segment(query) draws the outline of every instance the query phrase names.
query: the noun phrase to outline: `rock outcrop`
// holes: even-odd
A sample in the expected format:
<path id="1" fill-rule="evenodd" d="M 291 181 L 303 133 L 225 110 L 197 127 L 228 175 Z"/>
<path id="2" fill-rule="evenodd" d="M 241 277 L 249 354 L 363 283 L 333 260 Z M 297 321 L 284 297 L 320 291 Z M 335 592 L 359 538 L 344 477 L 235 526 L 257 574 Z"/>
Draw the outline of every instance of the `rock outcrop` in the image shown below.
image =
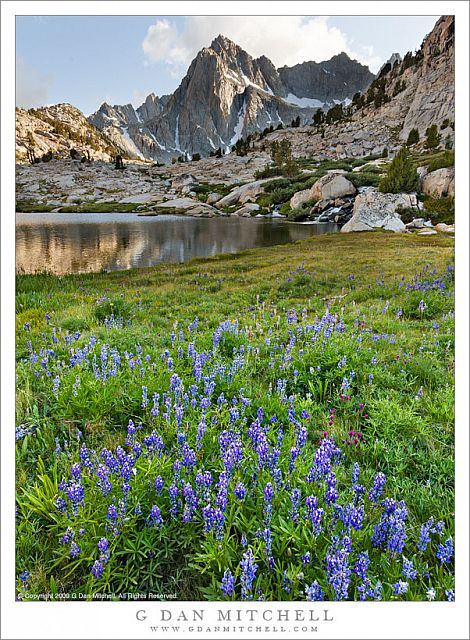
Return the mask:
<path id="1" fill-rule="evenodd" d="M 415 194 L 388 194 L 370 190 L 358 195 L 355 200 L 352 218 L 341 229 L 342 233 L 357 231 L 370 231 L 377 228 L 398 232 L 405 231 L 406 228 L 400 217 L 397 208 L 417 207 L 417 199 Z"/>
<path id="2" fill-rule="evenodd" d="M 290 209 L 296 209 L 302 206 L 306 202 L 312 199 L 311 189 L 306 189 L 297 192 L 291 197 L 290 204 Z"/>
<path id="3" fill-rule="evenodd" d="M 247 202 L 255 200 L 257 196 L 264 192 L 263 184 L 269 180 L 263 179 L 237 187 L 224 197 L 217 201 L 214 205 L 218 208 L 235 205 L 239 203 L 243 204 Z"/>
<path id="4" fill-rule="evenodd" d="M 455 195 L 455 170 L 453 166 L 448 168 L 442 168 L 426 174 L 422 180 L 421 189 L 424 194 L 435 198 L 440 198 Z"/>
<path id="5" fill-rule="evenodd" d="M 354 195 L 356 192 L 356 188 L 349 180 L 339 173 L 328 173 L 314 183 L 310 190 L 310 195 L 311 199 L 322 200 L 329 200 L 343 197 L 349 195 Z"/>

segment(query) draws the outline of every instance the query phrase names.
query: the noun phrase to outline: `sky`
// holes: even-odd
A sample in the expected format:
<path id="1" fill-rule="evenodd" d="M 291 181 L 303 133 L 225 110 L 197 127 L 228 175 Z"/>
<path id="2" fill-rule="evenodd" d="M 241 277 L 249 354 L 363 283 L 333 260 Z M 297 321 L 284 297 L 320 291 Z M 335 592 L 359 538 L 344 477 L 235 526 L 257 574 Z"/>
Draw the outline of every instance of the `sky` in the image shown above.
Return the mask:
<path id="1" fill-rule="evenodd" d="M 26 108 L 62 102 L 71 103 L 88 115 L 97 110 L 102 103 L 140 105 L 148 94 L 164 95 L 174 91 L 184 76 L 192 59 L 220 33 L 230 38 L 255 58 L 265 54 L 278 67 L 310 60 L 318 62 L 326 60 L 343 51 L 375 72 L 396 51 L 402 55 L 419 47 L 424 38 L 432 29 L 439 16 L 131 16 L 16 16 L 16 105 Z"/>

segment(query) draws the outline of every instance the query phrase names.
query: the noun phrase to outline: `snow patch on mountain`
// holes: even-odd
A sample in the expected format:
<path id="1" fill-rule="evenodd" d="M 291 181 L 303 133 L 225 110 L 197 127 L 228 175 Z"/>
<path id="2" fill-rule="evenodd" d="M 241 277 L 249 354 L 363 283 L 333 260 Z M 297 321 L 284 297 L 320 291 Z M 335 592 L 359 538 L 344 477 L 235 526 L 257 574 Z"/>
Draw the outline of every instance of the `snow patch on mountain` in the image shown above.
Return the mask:
<path id="1" fill-rule="evenodd" d="M 121 127 L 122 133 L 122 134 L 124 138 L 128 144 L 129 149 L 142 160 L 145 160 L 145 158 L 140 151 L 130 136 L 128 132 L 128 127 Z"/>
<path id="2" fill-rule="evenodd" d="M 301 107 L 313 107 L 322 108 L 324 105 L 324 103 L 317 99 L 307 98 L 300 98 L 292 94 L 288 94 L 284 100 L 289 103 Z"/>
<path id="3" fill-rule="evenodd" d="M 234 133 L 229 143 L 230 147 L 235 144 L 238 139 L 240 138 L 242 133 L 246 111 L 246 103 L 244 100 L 243 105 L 238 114 L 238 120 L 236 125 L 234 129 Z"/>

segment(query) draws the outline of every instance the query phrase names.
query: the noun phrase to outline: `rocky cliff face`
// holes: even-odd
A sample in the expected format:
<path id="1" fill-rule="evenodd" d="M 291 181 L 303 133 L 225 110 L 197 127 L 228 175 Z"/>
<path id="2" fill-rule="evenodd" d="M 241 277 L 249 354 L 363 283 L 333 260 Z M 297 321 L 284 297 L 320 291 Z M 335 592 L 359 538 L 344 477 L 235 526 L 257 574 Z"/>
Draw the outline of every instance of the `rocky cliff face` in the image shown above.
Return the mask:
<path id="1" fill-rule="evenodd" d="M 69 104 L 58 104 L 52 106 L 26 110 L 18 108 L 16 112 L 16 162 L 28 162 L 28 150 L 32 151 L 37 158 L 50 153 L 59 158 L 69 158 L 71 149 L 76 149 L 80 155 L 87 155 L 96 160 L 109 160 L 118 153 L 122 153 L 121 149 L 115 146 L 112 141 L 102 131 L 91 124 L 81 111 Z"/>
<path id="2" fill-rule="evenodd" d="M 430 35 L 425 40 L 422 47 L 422 60 L 410 80 L 413 84 L 415 89 L 403 123 L 400 139 L 405 140 L 412 128 L 417 128 L 422 138 L 427 128 L 434 123 L 441 125 L 446 119 L 453 122 L 455 118 L 455 100 L 454 31 L 455 25 L 453 16 L 444 16 L 439 19 Z M 441 132 L 443 138 L 449 136 L 453 139 L 453 130 L 449 129 Z"/>
<path id="3" fill-rule="evenodd" d="M 111 107 L 105 104 L 89 118 L 91 122 L 119 144 L 125 140 L 126 150 L 130 151 L 130 144 L 134 143 L 138 153 L 148 158 L 168 161 L 175 156 L 198 153 L 205 155 L 220 148 L 224 152 L 228 152 L 239 138 L 271 126 L 290 125 L 293 119 L 299 117 L 301 124 L 310 121 L 315 110 L 351 98 L 354 93 L 365 89 L 373 78 L 369 70 L 343 53 L 324 63 L 309 62 L 277 70 L 269 59 L 264 56 L 256 59 L 226 37 L 220 35 L 208 47 L 201 50 L 191 64 L 186 75 L 173 95 L 158 99 L 152 93 L 142 106 L 134 110 L 131 105 Z"/>

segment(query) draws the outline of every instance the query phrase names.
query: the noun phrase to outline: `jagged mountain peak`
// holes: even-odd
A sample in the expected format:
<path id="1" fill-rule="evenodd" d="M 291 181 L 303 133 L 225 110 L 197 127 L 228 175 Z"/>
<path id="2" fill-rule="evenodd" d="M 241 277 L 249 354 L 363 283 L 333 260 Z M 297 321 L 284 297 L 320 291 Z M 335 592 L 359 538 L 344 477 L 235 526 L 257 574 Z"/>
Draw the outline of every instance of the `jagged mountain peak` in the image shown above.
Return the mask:
<path id="1" fill-rule="evenodd" d="M 201 49 L 194 58 L 179 86 L 171 96 L 159 98 L 149 96 L 141 106 L 134 110 L 130 105 L 100 108 L 89 120 L 98 127 L 113 130 L 113 139 L 117 140 L 120 127 L 128 151 L 130 138 L 145 156 L 169 161 L 178 155 L 199 153 L 205 155 L 220 148 L 228 152 L 238 139 L 252 132 L 280 125 L 289 125 L 300 117 L 301 124 L 311 121 L 315 110 L 353 96 L 355 92 L 364 90 L 373 77 L 368 69 L 349 59 L 346 54 L 340 54 L 320 68 L 318 63 L 306 62 L 291 68 L 277 69 L 265 54 L 255 58 L 225 35 L 219 34 L 208 47 Z"/>
<path id="2" fill-rule="evenodd" d="M 334 55 L 328 62 L 337 61 L 353 61 L 353 59 L 344 51 Z"/>
<path id="3" fill-rule="evenodd" d="M 240 49 L 242 48 L 230 39 L 222 34 L 219 34 L 211 43 L 210 48 L 218 52 L 223 49 L 225 50 L 229 49 Z"/>

